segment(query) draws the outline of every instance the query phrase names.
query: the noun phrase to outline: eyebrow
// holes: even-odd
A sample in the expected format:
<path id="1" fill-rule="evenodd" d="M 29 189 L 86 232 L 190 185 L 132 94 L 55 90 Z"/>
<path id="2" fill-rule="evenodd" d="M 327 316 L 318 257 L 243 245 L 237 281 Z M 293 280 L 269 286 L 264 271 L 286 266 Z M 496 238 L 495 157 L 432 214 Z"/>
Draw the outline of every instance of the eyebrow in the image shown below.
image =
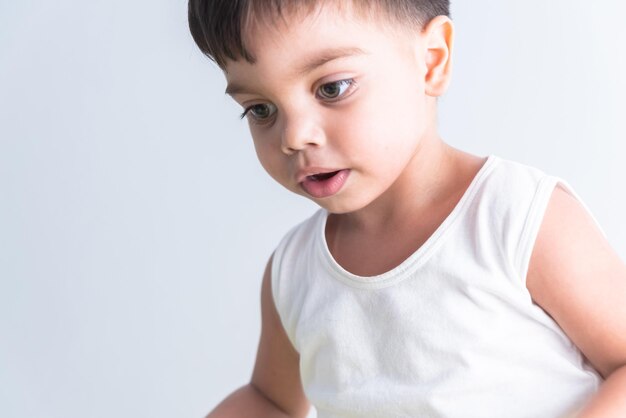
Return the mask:
<path id="1" fill-rule="evenodd" d="M 302 64 L 298 66 L 294 72 L 295 76 L 303 76 L 309 73 L 315 69 L 331 61 L 342 58 L 359 55 L 365 55 L 369 53 L 358 47 L 341 47 L 339 48 L 333 48 L 322 50 L 311 57 L 306 59 Z M 231 95 L 245 93 L 248 91 L 246 87 L 236 83 L 229 83 L 226 88 L 225 94 Z"/>

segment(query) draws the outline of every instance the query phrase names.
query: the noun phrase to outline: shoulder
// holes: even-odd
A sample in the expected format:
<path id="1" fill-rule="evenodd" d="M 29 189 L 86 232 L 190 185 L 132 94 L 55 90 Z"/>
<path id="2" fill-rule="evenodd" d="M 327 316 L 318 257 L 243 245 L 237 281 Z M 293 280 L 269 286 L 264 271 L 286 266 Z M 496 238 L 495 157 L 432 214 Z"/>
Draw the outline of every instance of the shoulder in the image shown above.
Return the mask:
<path id="1" fill-rule="evenodd" d="M 322 207 L 308 217 L 290 228 L 283 236 L 280 240 L 274 252 L 272 272 L 275 272 L 278 265 L 281 264 L 285 257 L 289 258 L 301 254 L 306 250 L 312 249 L 312 246 L 320 233 L 326 213 Z"/>
<path id="2" fill-rule="evenodd" d="M 486 179 L 485 183 L 496 192 L 500 192 L 514 198 L 518 195 L 526 195 L 535 193 L 538 183 L 546 176 L 546 172 L 537 167 L 517 161 L 495 156 L 494 160 L 493 167 Z"/>
<path id="3" fill-rule="evenodd" d="M 290 227 L 280 240 L 279 245 L 283 245 L 290 240 L 296 239 L 302 236 L 312 236 L 316 229 L 321 226 L 320 223 L 325 219 L 325 211 L 323 208 L 319 208 L 309 216 L 301 221 Z"/>
<path id="4" fill-rule="evenodd" d="M 538 168 L 515 161 L 497 157 L 490 171 L 476 190 L 476 197 L 471 200 L 470 215 L 470 225 L 477 229 L 481 236 L 489 237 L 498 248 L 494 249 L 501 256 L 502 266 L 518 284 L 523 282 L 527 272 L 528 261 L 539 221 L 543 213 L 554 178 Z"/>
<path id="5" fill-rule="evenodd" d="M 561 185 L 557 184 L 550 195 L 530 259 L 526 284 L 533 300 L 552 317 L 605 378 L 619 366 L 626 364 L 626 303 L 626 266 L 608 242 L 606 236 L 591 214 L 581 202 Z"/>
<path id="6" fill-rule="evenodd" d="M 290 228 L 284 235 L 274 250 L 268 269 L 270 285 L 276 308 L 281 317 L 287 321 L 287 333 L 295 344 L 294 335 L 290 334 L 292 322 L 290 322 L 291 314 L 294 308 L 294 301 L 305 291 L 309 276 L 304 274 L 311 263 L 311 259 L 315 256 L 326 212 L 321 207 L 310 216 Z"/>
<path id="7" fill-rule="evenodd" d="M 542 170 L 536 167 L 512 160 L 500 157 L 495 157 L 490 168 L 476 191 L 478 195 L 477 204 L 487 207 L 490 212 L 501 215 L 498 219 L 508 223 L 513 222 L 512 228 L 524 228 L 525 215 L 537 204 L 549 183 L 550 177 Z"/>

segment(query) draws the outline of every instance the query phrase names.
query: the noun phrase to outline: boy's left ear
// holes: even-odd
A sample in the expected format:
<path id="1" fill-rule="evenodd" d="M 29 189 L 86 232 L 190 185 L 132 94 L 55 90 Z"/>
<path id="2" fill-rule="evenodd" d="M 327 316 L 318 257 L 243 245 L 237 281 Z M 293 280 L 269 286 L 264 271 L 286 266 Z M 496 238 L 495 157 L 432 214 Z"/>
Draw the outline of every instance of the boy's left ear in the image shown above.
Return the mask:
<path id="1" fill-rule="evenodd" d="M 441 96 L 446 90 L 450 82 L 452 66 L 452 53 L 454 38 L 454 27 L 452 21 L 447 16 L 437 16 L 430 21 L 422 31 L 422 35 L 425 42 L 424 59 L 426 67 L 425 82 L 425 91 L 427 95 L 435 97 Z"/>

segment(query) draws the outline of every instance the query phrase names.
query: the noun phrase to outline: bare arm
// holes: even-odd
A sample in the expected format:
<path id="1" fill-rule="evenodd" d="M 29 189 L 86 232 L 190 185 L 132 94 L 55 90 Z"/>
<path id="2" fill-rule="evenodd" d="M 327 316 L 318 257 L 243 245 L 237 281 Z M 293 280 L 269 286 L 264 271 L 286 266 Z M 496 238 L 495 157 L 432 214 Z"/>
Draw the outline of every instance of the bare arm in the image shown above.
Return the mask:
<path id="1" fill-rule="evenodd" d="M 306 417 L 311 405 L 306 398 L 301 384 L 299 370 L 299 355 L 290 342 L 280 320 L 273 301 L 271 290 L 271 270 L 272 256 L 268 261 L 264 274 L 261 289 L 261 310 L 262 322 L 261 333 L 254 370 L 250 383 L 236 390 L 217 406 L 207 417 L 214 418 L 265 417 L 269 418 Z"/>
<path id="2" fill-rule="evenodd" d="M 231 394 L 218 405 L 206 418 L 218 418 L 222 417 L 227 418 L 241 417 L 260 418 L 287 418 L 290 416 L 280 409 L 267 398 L 251 384 L 243 386 Z"/>
<path id="3" fill-rule="evenodd" d="M 578 418 L 600 418 L 626 417 L 626 303 L 626 266 L 601 233 L 579 202 L 565 190 L 556 187 L 550 201 L 530 261 L 527 285 L 533 299 L 554 318 L 597 370 L 606 379 Z"/>

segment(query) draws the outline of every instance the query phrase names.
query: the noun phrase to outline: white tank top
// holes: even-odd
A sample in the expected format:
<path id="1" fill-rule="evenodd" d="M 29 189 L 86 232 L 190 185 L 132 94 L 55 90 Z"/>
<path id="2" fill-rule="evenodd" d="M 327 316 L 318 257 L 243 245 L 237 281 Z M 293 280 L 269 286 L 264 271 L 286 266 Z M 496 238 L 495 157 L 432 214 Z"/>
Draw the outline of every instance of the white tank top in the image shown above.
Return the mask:
<path id="1" fill-rule="evenodd" d="M 322 208 L 287 233 L 276 248 L 271 271 L 274 302 L 289 339 L 300 355 L 300 372 L 305 393 L 321 418 L 331 417 L 552 418 L 572 417 L 598 389 L 603 380 L 554 320 L 532 300 L 525 283 L 531 251 L 553 188 L 558 181 L 589 210 L 567 182 L 531 166 L 490 155 L 452 212 L 420 248 L 395 268 L 377 276 L 363 277 L 347 272 L 332 257 L 325 239 L 326 210 Z"/>

